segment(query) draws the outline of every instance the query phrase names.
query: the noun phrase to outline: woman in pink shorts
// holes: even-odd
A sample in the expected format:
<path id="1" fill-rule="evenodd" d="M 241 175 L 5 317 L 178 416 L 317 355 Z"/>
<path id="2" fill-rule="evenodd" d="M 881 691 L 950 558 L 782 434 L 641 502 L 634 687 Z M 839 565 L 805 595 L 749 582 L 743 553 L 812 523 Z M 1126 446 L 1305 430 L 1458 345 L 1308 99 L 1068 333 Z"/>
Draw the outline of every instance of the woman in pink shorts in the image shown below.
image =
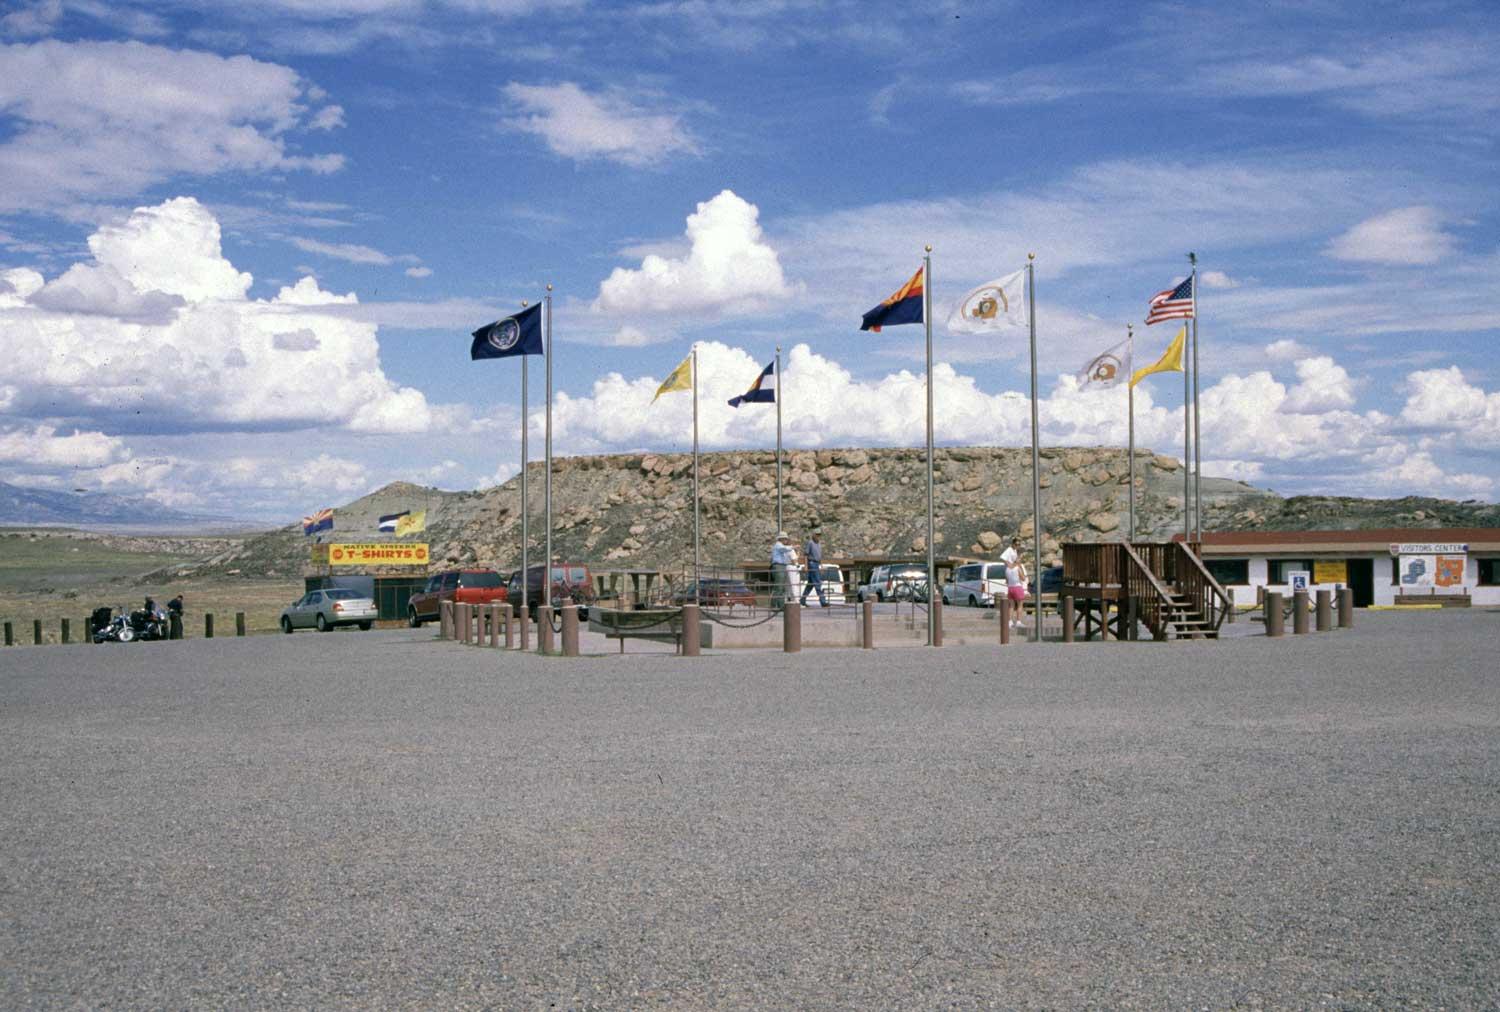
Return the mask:
<path id="1" fill-rule="evenodd" d="M 1012 603 L 1012 627 L 1024 627 L 1024 621 L 1020 617 L 1023 613 L 1023 603 L 1027 596 L 1027 573 L 1026 568 L 1020 560 L 1006 566 L 1007 593 Z"/>

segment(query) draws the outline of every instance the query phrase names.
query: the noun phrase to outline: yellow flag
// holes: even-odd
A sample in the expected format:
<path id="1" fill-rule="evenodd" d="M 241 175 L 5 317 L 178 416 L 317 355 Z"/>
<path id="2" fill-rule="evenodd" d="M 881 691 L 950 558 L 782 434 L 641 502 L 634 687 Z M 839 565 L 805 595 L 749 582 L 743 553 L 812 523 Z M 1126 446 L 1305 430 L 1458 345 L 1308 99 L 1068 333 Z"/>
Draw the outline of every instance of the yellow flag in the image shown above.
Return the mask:
<path id="1" fill-rule="evenodd" d="M 397 519 L 395 533 L 398 538 L 411 534 L 419 533 L 425 530 L 425 509 L 404 515 Z"/>
<path id="2" fill-rule="evenodd" d="M 1130 383 L 1131 387 L 1150 374 L 1168 371 L 1183 371 L 1183 352 L 1188 328 L 1183 326 L 1159 360 L 1153 364 L 1135 371 L 1132 375 Z"/>
<path id="3" fill-rule="evenodd" d="M 692 386 L 692 356 L 691 354 L 678 365 L 656 391 L 652 403 L 664 393 L 676 391 L 690 390 Z"/>

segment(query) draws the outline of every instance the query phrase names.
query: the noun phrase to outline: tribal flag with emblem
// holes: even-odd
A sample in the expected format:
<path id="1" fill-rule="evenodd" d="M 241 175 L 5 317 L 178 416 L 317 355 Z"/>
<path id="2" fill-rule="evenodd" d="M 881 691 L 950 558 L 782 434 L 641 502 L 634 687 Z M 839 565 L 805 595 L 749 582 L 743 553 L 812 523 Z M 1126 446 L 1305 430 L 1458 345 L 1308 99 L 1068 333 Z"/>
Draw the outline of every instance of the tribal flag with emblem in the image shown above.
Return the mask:
<path id="1" fill-rule="evenodd" d="M 305 537 L 323 531 L 331 531 L 334 527 L 333 512 L 332 508 L 325 508 L 303 518 L 302 524 Z"/>
<path id="2" fill-rule="evenodd" d="M 1191 276 L 1175 287 L 1158 293 L 1151 298 L 1145 323 L 1149 325 L 1169 319 L 1185 319 L 1194 317 L 1194 304 L 1193 281 Z"/>
<path id="3" fill-rule="evenodd" d="M 519 355 L 539 355 L 544 354 L 541 321 L 541 304 L 539 303 L 510 316 L 475 330 L 472 334 L 471 351 L 471 360 L 509 357 Z"/>
<path id="4" fill-rule="evenodd" d="M 1025 327 L 1027 323 L 1027 309 L 1024 299 L 1025 269 L 1002 278 L 989 282 L 970 291 L 956 306 L 947 321 L 946 327 L 950 332 L 965 333 L 978 333 L 1012 327 Z"/>
<path id="5" fill-rule="evenodd" d="M 660 386 L 652 400 L 652 405 L 664 393 L 687 390 L 692 389 L 692 354 L 690 353 L 672 372 Z"/>
<path id="6" fill-rule="evenodd" d="M 909 281 L 880 304 L 862 316 L 861 331 L 880 332 L 883 325 L 924 323 L 923 307 L 924 285 L 924 267 L 918 269 Z"/>
<path id="7" fill-rule="evenodd" d="M 1132 367 L 1131 352 L 1131 341 L 1127 339 L 1115 345 L 1092 359 L 1078 374 L 1080 389 L 1098 388 L 1106 389 L 1114 386 L 1128 376 Z"/>
<path id="8" fill-rule="evenodd" d="M 378 525 L 378 530 L 387 533 L 394 533 L 397 531 L 398 523 L 401 519 L 409 515 L 409 511 L 402 511 L 397 513 L 388 515 L 384 515 L 379 518 Z"/>
<path id="9" fill-rule="evenodd" d="M 745 403 L 774 403 L 777 399 L 777 378 L 775 374 L 776 363 L 774 360 L 761 371 L 746 393 L 727 400 L 729 405 L 736 408 Z"/>
<path id="10" fill-rule="evenodd" d="M 1135 371 L 1131 377 L 1130 384 L 1131 388 L 1148 375 L 1160 372 L 1172 371 L 1183 372 L 1183 352 L 1188 328 L 1183 326 L 1158 361 L 1151 365 Z"/>
<path id="11" fill-rule="evenodd" d="M 419 510 L 401 515 L 395 524 L 394 533 L 399 537 L 419 533 L 425 530 L 425 510 Z"/>

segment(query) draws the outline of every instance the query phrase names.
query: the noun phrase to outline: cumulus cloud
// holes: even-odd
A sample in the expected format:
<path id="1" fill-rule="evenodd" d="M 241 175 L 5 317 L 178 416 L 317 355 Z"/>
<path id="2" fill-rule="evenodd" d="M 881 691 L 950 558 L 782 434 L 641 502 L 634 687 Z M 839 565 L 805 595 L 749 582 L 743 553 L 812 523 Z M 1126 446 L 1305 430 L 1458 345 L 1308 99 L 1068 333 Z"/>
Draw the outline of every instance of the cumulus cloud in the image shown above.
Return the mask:
<path id="1" fill-rule="evenodd" d="M 108 420 L 129 417 L 132 425 L 176 432 L 204 427 L 260 429 L 323 425 L 368 432 L 424 432 L 433 418 L 421 392 L 395 386 L 381 370 L 375 325 L 333 315 L 333 311 L 358 304 L 355 296 L 325 292 L 309 277 L 266 300 L 247 299 L 251 276 L 236 270 L 221 254 L 218 221 L 194 199 L 178 198 L 158 206 L 137 209 L 124 222 L 100 229 L 88 241 L 94 260 L 74 268 L 49 285 L 29 268 L 5 272 L 10 291 L 0 296 L 0 331 L 5 334 L 14 393 L 8 397 L 7 412 L 88 419 L 108 430 Z M 109 281 L 113 304 L 100 295 L 87 307 L 67 307 L 60 293 L 83 291 L 78 285 L 58 287 L 72 276 Z M 154 297 L 174 299 L 175 311 L 161 318 L 116 318 L 101 310 L 142 304 Z"/>
<path id="2" fill-rule="evenodd" d="M 620 88 L 592 95 L 571 81 L 551 86 L 527 85 L 513 82 L 504 86 L 503 93 L 520 115 L 507 117 L 502 121 L 508 128 L 540 137 L 555 154 L 576 160 L 606 159 L 637 168 L 660 163 L 673 154 L 699 155 L 699 145 L 683 124 L 679 113 L 646 110 Z"/>
<path id="3" fill-rule="evenodd" d="M 113 463 L 128 455 L 122 439 L 99 432 L 75 430 L 69 434 L 59 434 L 57 427 L 38 423 L 32 426 L 0 430 L 0 463 L 22 463 L 32 467 L 53 468 L 93 468 Z"/>
<path id="4" fill-rule="evenodd" d="M 1363 221 L 1329 243 L 1328 254 L 1340 260 L 1395 265 L 1423 265 L 1437 263 L 1455 251 L 1455 238 L 1442 230 L 1444 219 L 1434 208 L 1423 206 L 1414 206 L 1390 211 Z"/>
<path id="5" fill-rule="evenodd" d="M 1461 433 L 1467 442 L 1500 447 L 1500 393 L 1488 393 L 1468 382 L 1457 367 L 1414 371 L 1408 379 L 1408 396 L 1400 414 L 1401 422 L 1417 430 Z"/>
<path id="6" fill-rule="evenodd" d="M 54 209 L 80 199 L 132 195 L 180 173 L 207 175 L 238 171 L 336 171 L 344 164 L 341 155 L 300 155 L 289 150 L 287 136 L 306 124 L 308 88 L 292 69 L 242 56 L 230 57 L 132 42 L 50 41 L 0 46 L 0 116 L 9 128 L 0 147 L 0 211 Z M 334 124 L 321 110 L 311 117 L 325 128 Z"/>
<path id="7" fill-rule="evenodd" d="M 1284 406 L 1287 411 L 1306 413 L 1319 413 L 1352 408 L 1355 403 L 1352 380 L 1347 371 L 1328 356 L 1303 358 L 1294 365 L 1300 382 L 1289 391 Z"/>
<path id="8" fill-rule="evenodd" d="M 763 308 L 773 300 L 789 296 L 794 291 L 785 278 L 776 250 L 765 242 L 758 220 L 758 208 L 727 189 L 706 202 L 699 203 L 695 212 L 687 218 L 686 237 L 690 247 L 685 257 L 671 258 L 648 253 L 637 269 L 617 268 L 601 284 L 595 307 L 607 313 L 628 314 L 691 313 L 714 315 L 747 312 Z"/>

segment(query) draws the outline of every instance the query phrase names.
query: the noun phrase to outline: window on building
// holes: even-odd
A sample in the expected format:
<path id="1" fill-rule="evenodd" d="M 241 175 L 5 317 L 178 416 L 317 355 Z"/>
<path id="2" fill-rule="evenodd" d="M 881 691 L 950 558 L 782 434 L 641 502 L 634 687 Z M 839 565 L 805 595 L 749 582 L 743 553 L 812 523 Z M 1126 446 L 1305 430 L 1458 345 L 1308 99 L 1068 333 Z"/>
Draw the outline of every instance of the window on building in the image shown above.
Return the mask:
<path id="1" fill-rule="evenodd" d="M 1478 586 L 1491 586 L 1500 585 L 1500 558 L 1480 558 L 1476 560 L 1478 565 Z"/>
<path id="2" fill-rule="evenodd" d="M 1205 565 L 1209 572 L 1221 586 L 1238 585 L 1247 585 L 1249 581 L 1249 559 L 1210 559 L 1205 561 Z"/>
<path id="3" fill-rule="evenodd" d="M 1300 570 L 1311 572 L 1314 566 L 1311 559 L 1274 559 L 1269 561 L 1268 584 L 1284 584 L 1289 582 L 1289 572 Z"/>

